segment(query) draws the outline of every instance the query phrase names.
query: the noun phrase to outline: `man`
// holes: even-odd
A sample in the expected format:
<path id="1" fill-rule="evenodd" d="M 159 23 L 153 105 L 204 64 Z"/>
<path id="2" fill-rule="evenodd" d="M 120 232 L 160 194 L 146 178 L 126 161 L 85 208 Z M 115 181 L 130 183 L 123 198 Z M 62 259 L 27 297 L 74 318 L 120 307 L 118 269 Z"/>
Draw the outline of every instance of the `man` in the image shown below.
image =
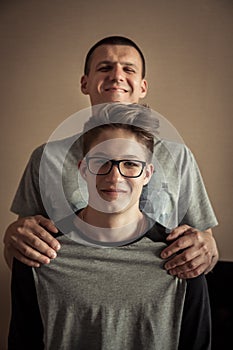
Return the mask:
<path id="1" fill-rule="evenodd" d="M 168 182 L 164 183 L 163 191 L 165 206 L 165 217 L 167 213 L 167 207 L 172 208 L 177 219 L 172 221 L 171 228 L 173 229 L 167 240 L 179 239 L 162 252 L 162 258 L 173 257 L 164 266 L 172 274 L 184 278 L 191 278 L 211 270 L 218 260 L 218 252 L 211 228 L 215 226 L 217 222 L 204 189 L 203 183 L 194 159 L 188 148 L 176 151 L 175 158 L 179 157 L 179 174 L 175 170 L 176 164 L 171 167 L 175 173 L 169 175 L 173 184 L 171 190 L 168 186 Z M 109 37 L 98 42 L 91 48 L 86 58 L 84 74 L 81 80 L 81 89 L 84 94 L 89 95 L 92 106 L 108 102 L 117 102 L 136 103 L 147 95 L 147 82 L 145 78 L 145 61 L 141 51 L 136 44 L 127 38 L 117 37 Z M 42 149 L 37 149 L 33 154 L 20 185 L 12 206 L 12 211 L 19 215 L 20 219 L 9 226 L 5 234 L 5 256 L 7 263 L 11 266 L 13 256 L 30 266 L 38 266 L 44 263 L 49 263 L 51 259 L 55 257 L 60 244 L 46 231 L 57 232 L 56 228 L 52 222 L 46 218 L 48 214 L 44 209 L 38 184 L 38 174 Z M 192 194 L 188 208 L 184 210 L 182 199 L 186 191 L 183 180 L 183 172 L 188 174 L 187 178 L 188 194 Z M 160 143 L 155 151 L 157 157 L 161 157 L 161 153 L 168 150 L 172 145 L 164 147 L 164 143 Z M 168 155 L 160 161 L 164 162 L 165 171 L 170 168 L 173 156 Z M 183 167 L 181 158 L 188 160 Z M 165 219 L 161 217 L 161 222 L 163 225 Z M 173 215 L 169 208 L 169 217 Z M 180 206 L 182 214 L 179 213 Z M 188 215 L 184 214 L 186 210 Z"/>
<path id="2" fill-rule="evenodd" d="M 133 104 L 111 104 L 103 105 L 101 112 L 91 117 L 85 127 L 80 144 L 83 154 L 76 168 L 87 185 L 88 191 L 88 202 L 85 207 L 56 223 L 60 230 L 57 238 L 62 245 L 58 257 L 49 264 L 33 269 L 15 260 L 12 277 L 12 314 L 8 349 L 57 349 L 148 350 L 152 349 L 181 350 L 209 350 L 211 342 L 211 327 L 207 285 L 203 274 L 195 279 L 183 280 L 164 273 L 160 253 L 165 245 L 165 228 L 155 222 L 139 209 L 139 201 L 142 188 L 148 184 L 153 174 L 152 156 L 154 149 L 154 137 L 157 126 L 148 108 Z"/>

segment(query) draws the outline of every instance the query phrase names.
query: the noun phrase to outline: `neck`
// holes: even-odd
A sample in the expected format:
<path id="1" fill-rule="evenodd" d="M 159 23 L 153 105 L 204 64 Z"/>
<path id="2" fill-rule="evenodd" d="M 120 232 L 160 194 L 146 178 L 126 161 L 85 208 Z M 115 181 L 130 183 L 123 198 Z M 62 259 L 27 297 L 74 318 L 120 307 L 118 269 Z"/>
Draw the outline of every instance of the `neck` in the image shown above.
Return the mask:
<path id="1" fill-rule="evenodd" d="M 109 214 L 98 211 L 89 206 L 88 206 L 79 213 L 79 217 L 82 221 L 79 220 L 78 226 L 85 235 L 92 239 L 97 241 L 114 242 L 122 241 L 135 238 L 142 234 L 146 231 L 147 222 L 145 217 L 139 208 L 130 210 L 125 213 L 113 213 Z"/>
<path id="2" fill-rule="evenodd" d="M 131 208 L 125 212 L 105 213 L 94 209 L 90 206 L 88 205 L 87 207 L 83 209 L 81 217 L 84 221 L 93 226 L 103 228 L 119 228 L 124 226 L 132 222 L 138 221 L 138 220 L 142 219 L 143 215 L 139 208 Z"/>

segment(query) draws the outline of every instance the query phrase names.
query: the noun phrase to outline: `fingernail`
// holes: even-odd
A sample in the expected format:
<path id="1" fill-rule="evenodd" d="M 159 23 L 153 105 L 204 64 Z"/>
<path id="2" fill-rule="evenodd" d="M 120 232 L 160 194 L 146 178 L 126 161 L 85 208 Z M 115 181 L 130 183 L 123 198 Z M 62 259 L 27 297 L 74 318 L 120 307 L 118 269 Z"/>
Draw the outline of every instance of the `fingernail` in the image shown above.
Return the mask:
<path id="1" fill-rule="evenodd" d="M 54 259 L 55 257 L 56 259 L 57 255 L 55 251 L 51 252 L 50 251 L 49 257 L 50 255 L 50 258 Z"/>
<path id="2" fill-rule="evenodd" d="M 50 262 L 50 258 L 47 258 L 43 259 L 43 264 L 49 264 Z"/>
<path id="3" fill-rule="evenodd" d="M 169 263 L 168 261 L 164 266 L 165 266 L 166 270 L 171 270 L 172 268 Z"/>
<path id="4" fill-rule="evenodd" d="M 54 247 L 54 248 L 56 251 L 60 250 L 61 247 L 60 244 L 56 244 Z"/>

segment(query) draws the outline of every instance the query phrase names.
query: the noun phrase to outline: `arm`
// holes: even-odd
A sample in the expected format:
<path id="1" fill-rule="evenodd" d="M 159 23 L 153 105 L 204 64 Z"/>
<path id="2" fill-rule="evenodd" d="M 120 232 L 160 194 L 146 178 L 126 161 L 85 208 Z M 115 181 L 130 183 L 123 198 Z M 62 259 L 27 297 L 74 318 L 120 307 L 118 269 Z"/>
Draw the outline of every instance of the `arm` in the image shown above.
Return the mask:
<path id="1" fill-rule="evenodd" d="M 32 269 L 18 261 L 14 260 L 12 273 L 11 288 L 11 317 L 8 338 L 8 350 L 16 350 L 20 349 L 29 350 L 44 350 L 43 337 L 43 327 L 38 304 Z"/>
<path id="2" fill-rule="evenodd" d="M 169 234 L 167 238 L 169 242 L 176 239 L 172 244 L 163 251 L 162 258 L 172 258 L 165 266 L 171 274 L 179 276 L 181 278 L 193 278 L 203 273 L 208 273 L 215 265 L 219 256 L 216 242 L 213 236 L 211 228 L 217 225 L 217 221 L 206 191 L 198 166 L 190 150 L 185 147 L 179 172 L 180 180 L 180 185 L 178 206 L 179 214 L 179 227 L 177 227 Z M 174 257 L 171 255 L 178 254 Z"/>
<path id="3" fill-rule="evenodd" d="M 39 172 L 42 154 L 45 146 L 43 145 L 34 150 L 26 167 L 15 196 L 11 208 L 13 212 L 19 215 L 18 220 L 9 225 L 4 236 L 4 256 L 8 266 L 11 268 L 13 257 L 15 257 L 22 262 L 31 266 L 37 267 L 41 264 L 45 263 L 49 263 L 50 259 L 56 257 L 56 252 L 59 248 L 58 242 L 46 231 L 56 234 L 57 230 L 52 222 L 46 218 L 47 214 L 42 201 L 39 180 Z"/>
<path id="4" fill-rule="evenodd" d="M 58 231 L 52 222 L 52 221 L 40 215 L 33 216 L 35 217 L 18 218 L 18 220 L 9 225 L 5 233 L 4 240 L 4 255 L 7 265 L 12 268 L 13 257 L 26 264 L 29 266 L 38 267 L 42 264 L 50 263 L 50 259 L 56 258 L 56 253 L 60 248 L 58 241 L 49 233 L 46 231 L 48 230 L 52 233 L 57 233 Z"/>
<path id="5" fill-rule="evenodd" d="M 168 270 L 170 274 L 175 275 L 181 278 L 192 278 L 204 273 L 211 271 L 217 262 L 219 257 L 217 246 L 211 230 L 210 228 L 202 232 L 195 229 L 187 225 L 183 225 L 173 230 L 167 237 L 168 242 L 177 239 L 163 250 L 161 257 L 166 258 L 173 257 L 165 265 L 166 270 Z"/>

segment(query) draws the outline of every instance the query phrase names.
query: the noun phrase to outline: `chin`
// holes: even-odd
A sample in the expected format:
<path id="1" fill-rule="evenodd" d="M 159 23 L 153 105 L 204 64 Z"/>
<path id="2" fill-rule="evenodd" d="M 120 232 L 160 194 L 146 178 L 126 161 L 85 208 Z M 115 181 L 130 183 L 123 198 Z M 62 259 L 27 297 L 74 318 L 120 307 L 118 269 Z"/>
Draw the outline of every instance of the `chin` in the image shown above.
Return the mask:
<path id="1" fill-rule="evenodd" d="M 116 200 L 114 201 L 104 201 L 104 204 L 103 202 L 100 209 L 99 207 L 99 211 L 101 211 L 107 214 L 115 213 L 119 213 L 124 212 L 127 208 L 129 204 L 128 201 L 124 203 L 123 201 Z"/>

